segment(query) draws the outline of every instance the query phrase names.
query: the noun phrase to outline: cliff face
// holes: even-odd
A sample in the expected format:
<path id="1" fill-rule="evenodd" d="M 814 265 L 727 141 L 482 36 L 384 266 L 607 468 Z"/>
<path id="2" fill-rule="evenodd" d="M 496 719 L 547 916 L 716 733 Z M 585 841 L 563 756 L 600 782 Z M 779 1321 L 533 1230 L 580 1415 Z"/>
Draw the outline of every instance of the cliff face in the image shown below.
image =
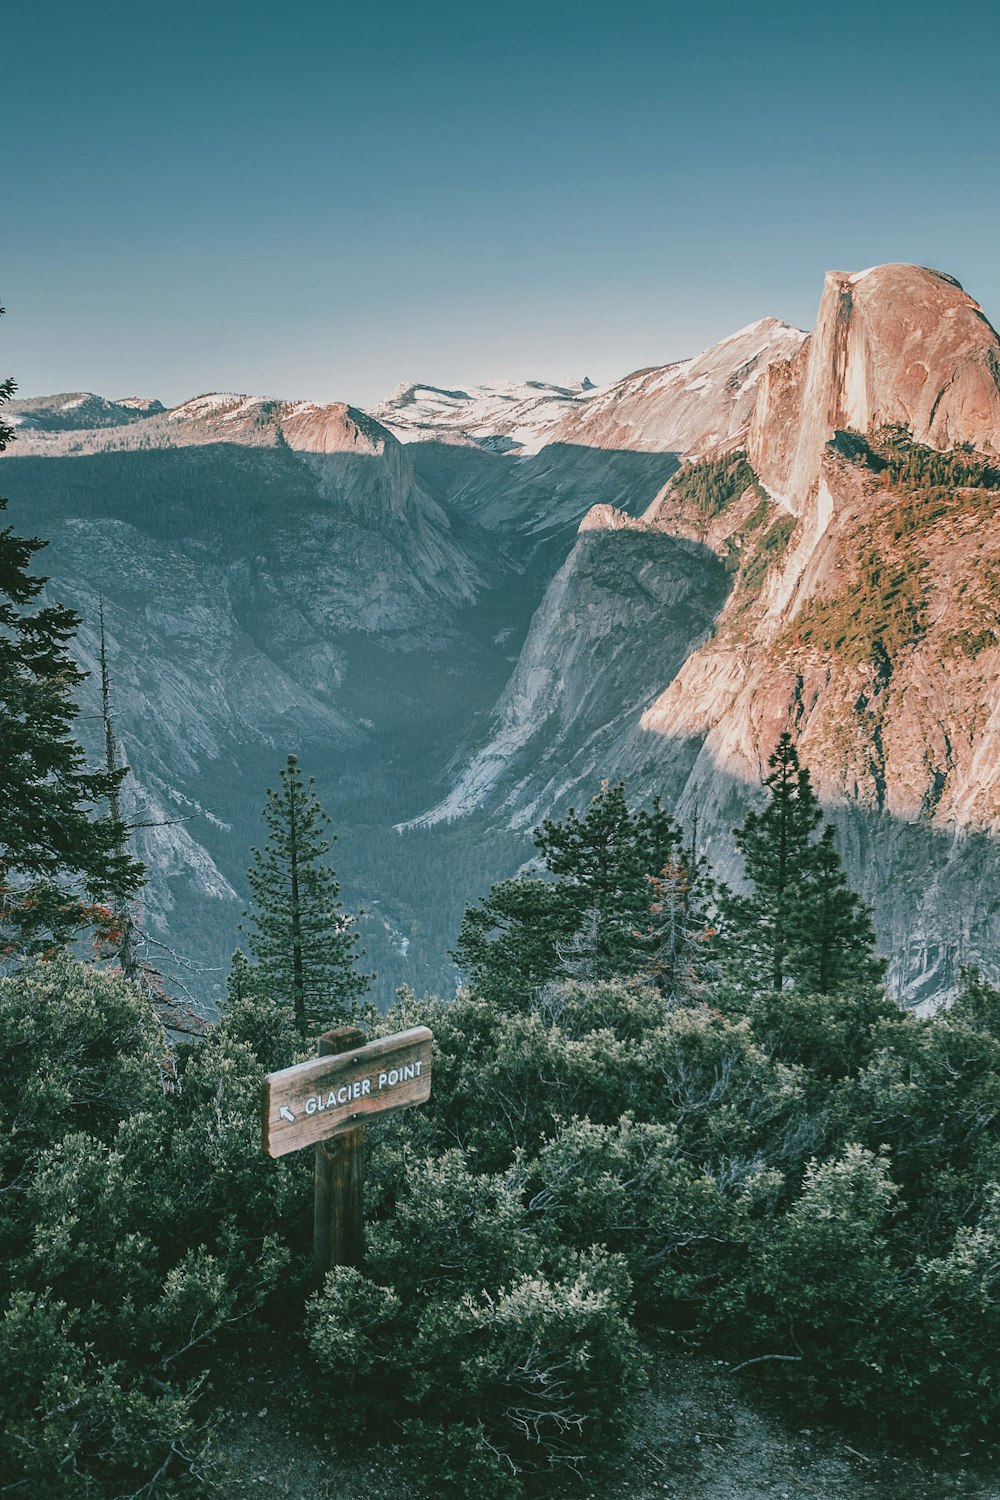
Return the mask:
<path id="1" fill-rule="evenodd" d="M 807 335 L 772 318 L 765 318 L 733 335 L 696 357 L 671 365 L 638 372 L 594 394 L 568 412 L 549 440 L 607 449 L 621 448 L 637 451 L 671 451 L 690 455 L 737 438 L 744 430 L 758 396 L 759 386 L 773 363 L 786 364 L 802 347 Z"/>
<path id="2" fill-rule="evenodd" d="M 103 596 L 118 741 L 133 771 L 126 784 L 130 820 L 142 825 L 136 848 L 151 869 L 142 922 L 153 938 L 193 960 L 203 994 L 217 989 L 242 916 L 250 845 L 260 840 L 259 809 L 287 753 L 297 750 L 336 815 L 347 850 L 338 863 L 351 904 L 371 906 L 381 897 L 395 916 L 393 878 L 376 879 L 355 826 L 387 825 L 418 805 L 411 786 L 425 787 L 453 749 L 465 715 L 494 701 L 509 670 L 508 651 L 476 622 L 480 608 L 503 618 L 502 589 L 511 571 L 486 533 L 434 497 L 416 477 L 405 448 L 372 418 L 343 404 L 287 403 L 215 394 L 113 425 L 79 427 L 81 406 L 56 401 L 14 404 L 18 438 L 3 457 L 3 486 L 16 529 L 51 539 L 43 561 L 54 594 L 82 615 L 78 654 L 93 675 L 96 666 L 98 598 Z M 365 938 L 379 968 L 387 968 L 402 938 L 390 915 Z M 85 685 L 80 730 L 93 757 L 100 757 L 96 674 Z M 166 949 L 151 955 L 174 974 Z"/>
<path id="3" fill-rule="evenodd" d="M 747 434 L 748 455 L 764 484 L 799 513 L 816 497 L 825 445 L 839 428 L 863 433 L 885 425 L 905 425 L 916 442 L 944 450 L 966 443 L 992 453 L 1000 439 L 1000 344 L 980 308 L 952 277 L 916 266 L 887 265 L 852 275 L 832 271 L 826 277 L 815 330 L 791 360 L 773 360 L 763 371 Z"/>
<path id="4" fill-rule="evenodd" d="M 815 332 L 788 358 L 768 359 L 743 424 L 704 454 L 711 461 L 740 445 L 770 499 L 751 488 L 706 505 L 691 459 L 662 490 L 640 524 L 648 531 L 699 542 L 726 561 L 732 586 L 707 639 L 699 640 L 676 668 L 674 648 L 633 584 L 634 625 L 654 661 L 663 641 L 659 691 L 648 692 L 651 674 L 637 670 L 619 693 L 615 737 L 587 782 L 582 747 L 594 741 L 589 713 L 559 729 L 563 760 L 580 772 L 561 785 L 537 767 L 496 777 L 495 796 L 512 822 L 585 795 L 598 774 L 624 777 L 636 791 L 661 790 L 699 830 L 707 851 L 726 878 L 739 879 L 740 866 L 730 832 L 759 794 L 769 755 L 781 731 L 790 730 L 840 831 L 851 879 L 875 905 L 881 946 L 892 955 L 891 980 L 899 994 L 915 1001 L 948 991 L 963 961 L 1000 973 L 1000 919 L 992 893 L 1000 888 L 1000 522 L 1000 464 L 1000 341 L 980 310 L 951 278 L 912 266 L 887 266 L 853 276 L 827 276 Z M 528 644 L 533 661 L 559 662 L 589 590 L 583 551 L 573 554 L 536 618 Z M 629 522 L 601 507 L 585 518 L 581 543 L 593 547 L 598 533 L 608 556 L 634 544 Z M 500 733 L 483 754 L 494 768 L 507 743 Z M 514 699 L 510 690 L 497 711 L 508 729 Z M 520 742 L 533 743 L 521 694 Z M 969 444 L 980 457 L 951 451 Z"/>
<path id="5" fill-rule="evenodd" d="M 587 517 L 573 551 L 552 582 L 533 622 L 511 679 L 494 712 L 494 729 L 485 747 L 469 761 L 448 797 L 414 823 L 421 826 L 458 818 L 489 802 L 516 828 L 529 828 L 555 807 L 572 787 L 594 787 L 630 755 L 637 720 L 662 680 L 677 670 L 707 632 L 726 594 L 725 571 L 711 551 L 649 527 L 603 505 Z"/>

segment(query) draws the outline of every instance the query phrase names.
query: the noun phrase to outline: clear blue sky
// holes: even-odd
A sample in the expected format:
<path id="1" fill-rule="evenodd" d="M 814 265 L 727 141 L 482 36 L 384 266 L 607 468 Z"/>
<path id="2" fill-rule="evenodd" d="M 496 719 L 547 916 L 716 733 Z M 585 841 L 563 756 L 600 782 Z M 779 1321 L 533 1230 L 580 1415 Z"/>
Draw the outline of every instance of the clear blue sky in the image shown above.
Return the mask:
<path id="1" fill-rule="evenodd" d="M 0 374 L 13 373 L 23 394 L 82 389 L 178 400 L 211 388 L 370 403 L 405 378 L 452 385 L 491 377 L 608 380 L 633 368 L 692 353 L 765 313 L 810 327 L 824 271 L 906 259 L 950 270 L 1000 322 L 1000 20 L 994 3 L 729 3 L 531 0 L 262 4 L 257 1 L 81 4 L 10 6 L 0 23 L 4 130 L 0 195 Z"/>

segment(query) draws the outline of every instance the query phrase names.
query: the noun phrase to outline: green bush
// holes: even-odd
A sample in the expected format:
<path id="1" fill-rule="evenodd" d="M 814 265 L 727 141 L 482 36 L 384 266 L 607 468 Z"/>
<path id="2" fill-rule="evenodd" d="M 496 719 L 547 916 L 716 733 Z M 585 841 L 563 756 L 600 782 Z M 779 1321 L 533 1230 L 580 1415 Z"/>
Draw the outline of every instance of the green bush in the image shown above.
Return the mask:
<path id="1" fill-rule="evenodd" d="M 808 1165 L 801 1191 L 786 1212 L 765 1226 L 751 1247 L 743 1273 L 721 1287 L 706 1305 L 705 1318 L 729 1329 L 739 1329 L 757 1355 L 802 1363 L 807 1381 L 832 1387 L 847 1406 L 868 1404 L 880 1374 L 878 1361 L 886 1340 L 886 1317 L 896 1282 L 886 1229 L 899 1191 L 891 1179 L 888 1162 L 855 1144 L 848 1144 L 840 1155 Z"/>
<path id="2" fill-rule="evenodd" d="M 259 1315 L 287 1275 L 292 1249 L 273 1230 L 307 1220 L 310 1182 L 301 1162 L 290 1167 L 265 1161 L 260 1151 L 258 1089 L 262 1069 L 250 1044 L 219 1025 L 199 1047 L 171 1051 L 142 994 L 116 976 L 64 960 L 27 969 L 0 982 L 0 1060 L 7 1131 L 0 1162 L 0 1399 L 2 1468 L 30 1494 L 119 1495 L 155 1483 L 155 1494 L 204 1493 L 206 1484 L 204 1417 L 197 1400 L 210 1348 L 223 1332 Z"/>
<path id="3" fill-rule="evenodd" d="M 378 1027 L 388 1034 L 426 1021 L 435 1033 L 434 1092 L 428 1104 L 370 1127 L 368 1255 L 362 1270 L 338 1269 L 310 1300 L 311 1156 L 268 1161 L 260 1151 L 258 1082 L 264 1068 L 295 1060 L 295 1037 L 259 996 L 242 994 L 200 1044 L 170 1050 L 140 994 L 114 976 L 63 962 L 29 969 L 0 983 L 0 1053 L 11 1087 L 0 1090 L 8 1131 L 0 1161 L 0 1471 L 32 1496 L 211 1493 L 204 1387 L 221 1343 L 305 1320 L 304 1386 L 319 1417 L 340 1442 L 404 1432 L 415 1483 L 427 1491 L 512 1499 L 553 1491 L 578 1465 L 590 1471 L 627 1433 L 644 1371 L 636 1334 L 644 1319 L 701 1336 L 732 1361 L 778 1377 L 810 1408 L 833 1406 L 958 1442 L 989 1431 L 1000 1412 L 994 1377 L 1000 1286 L 1000 994 L 972 975 L 952 1011 L 927 1021 L 900 1012 L 871 984 L 824 996 L 712 986 L 686 1003 L 630 980 L 550 983 L 505 1009 L 473 994 L 447 1004 L 406 995 Z"/>
<path id="4" fill-rule="evenodd" d="M 325 1386 L 334 1432 L 343 1437 L 356 1433 L 359 1419 L 372 1424 L 401 1419 L 425 1466 L 423 1492 L 468 1495 L 475 1484 L 491 1495 L 513 1497 L 547 1488 L 562 1473 L 598 1461 L 627 1431 L 644 1365 L 628 1316 L 631 1285 L 620 1260 L 595 1252 L 583 1256 L 563 1256 L 560 1270 L 523 1273 L 502 1283 L 442 1296 L 409 1296 L 344 1267 L 333 1272 L 308 1309 L 308 1340 Z"/>

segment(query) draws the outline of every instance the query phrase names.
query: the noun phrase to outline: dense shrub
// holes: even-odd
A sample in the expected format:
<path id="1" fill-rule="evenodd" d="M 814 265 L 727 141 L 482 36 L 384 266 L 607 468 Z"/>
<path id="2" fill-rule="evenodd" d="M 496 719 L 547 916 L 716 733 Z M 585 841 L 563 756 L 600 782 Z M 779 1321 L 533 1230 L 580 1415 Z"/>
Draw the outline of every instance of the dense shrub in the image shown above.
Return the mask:
<path id="1" fill-rule="evenodd" d="M 257 1107 L 260 1066 L 250 1043 L 236 1038 L 248 1023 L 245 1010 L 235 1017 L 235 1037 L 223 1023 L 199 1047 L 171 1051 L 141 994 L 119 978 L 66 960 L 29 968 L 0 982 L 0 1029 L 6 1122 L 0 1216 L 0 1428 L 0 1468 L 33 1496 L 128 1494 L 154 1482 L 156 1494 L 202 1493 L 208 1480 L 202 1456 L 205 1440 L 197 1404 L 208 1349 L 223 1330 L 259 1314 L 290 1262 L 292 1247 L 278 1240 L 273 1227 L 306 1219 L 309 1180 L 300 1167 L 275 1169 L 260 1156 Z"/>
<path id="2" fill-rule="evenodd" d="M 395 1414 L 426 1465 L 422 1488 L 429 1494 L 483 1492 L 512 1499 L 541 1484 L 543 1491 L 562 1472 L 599 1461 L 628 1428 L 644 1365 L 628 1318 L 630 1284 L 621 1262 L 596 1250 L 582 1256 L 561 1254 L 558 1268 L 513 1274 L 501 1264 L 484 1286 L 471 1275 L 463 1292 L 454 1284 L 449 1295 L 408 1296 L 381 1282 L 377 1254 L 368 1279 L 346 1267 L 334 1271 L 308 1309 L 308 1340 L 319 1369 L 337 1392 L 328 1401 L 337 1432 L 355 1432 L 360 1421 L 380 1425 Z"/>

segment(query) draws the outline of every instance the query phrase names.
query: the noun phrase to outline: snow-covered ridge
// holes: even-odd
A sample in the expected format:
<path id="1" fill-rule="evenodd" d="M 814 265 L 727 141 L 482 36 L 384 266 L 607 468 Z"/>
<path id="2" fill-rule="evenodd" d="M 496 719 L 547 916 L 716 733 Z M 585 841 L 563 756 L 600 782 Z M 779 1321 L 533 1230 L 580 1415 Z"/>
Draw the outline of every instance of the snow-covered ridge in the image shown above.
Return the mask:
<path id="1" fill-rule="evenodd" d="M 568 411 L 555 439 L 572 444 L 649 451 L 670 451 L 696 456 L 717 444 L 736 441 L 746 429 L 764 370 L 775 361 L 787 361 L 798 352 L 808 335 L 771 317 L 751 324 L 694 357 L 633 372 Z"/>
<path id="2" fill-rule="evenodd" d="M 219 417 L 230 420 L 236 417 L 245 415 L 265 404 L 267 398 L 236 393 L 217 393 L 205 394 L 192 399 L 172 409 L 167 416 L 169 421 L 196 420 L 208 417 Z"/>
<path id="3" fill-rule="evenodd" d="M 495 451 L 528 454 L 538 452 L 567 413 L 591 400 L 596 387 L 587 378 L 565 387 L 537 381 L 492 383 L 461 389 L 447 389 L 419 383 L 402 383 L 391 395 L 371 408 L 371 414 L 403 443 L 438 437 L 445 441 L 475 444 Z"/>

